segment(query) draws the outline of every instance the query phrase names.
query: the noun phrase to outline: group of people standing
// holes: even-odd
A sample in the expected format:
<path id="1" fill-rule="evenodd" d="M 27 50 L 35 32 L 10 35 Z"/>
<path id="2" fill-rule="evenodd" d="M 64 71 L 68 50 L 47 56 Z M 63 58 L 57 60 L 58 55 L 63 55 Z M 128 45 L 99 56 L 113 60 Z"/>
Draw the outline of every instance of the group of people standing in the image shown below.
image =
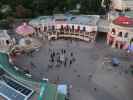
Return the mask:
<path id="1" fill-rule="evenodd" d="M 59 68 L 62 67 L 71 67 L 72 65 L 76 60 L 73 52 L 69 52 L 65 50 L 67 49 L 62 49 L 64 48 L 57 50 L 53 49 L 49 49 L 49 55 L 50 53 L 48 68 L 51 69 L 55 67 Z"/>

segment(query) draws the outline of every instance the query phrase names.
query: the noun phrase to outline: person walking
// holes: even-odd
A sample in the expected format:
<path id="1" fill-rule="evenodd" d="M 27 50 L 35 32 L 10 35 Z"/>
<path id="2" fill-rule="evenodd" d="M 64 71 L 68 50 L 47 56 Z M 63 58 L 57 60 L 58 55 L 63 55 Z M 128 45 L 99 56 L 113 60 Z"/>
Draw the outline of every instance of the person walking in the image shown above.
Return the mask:
<path id="1" fill-rule="evenodd" d="M 64 53 L 64 49 L 62 47 L 61 51 L 62 55 Z"/>
<path id="2" fill-rule="evenodd" d="M 65 58 L 64 65 L 65 68 L 67 64 L 66 59 Z"/>
<path id="3" fill-rule="evenodd" d="M 72 53 L 71 51 L 70 56 L 73 57 L 73 52 Z"/>
<path id="4" fill-rule="evenodd" d="M 72 60 L 70 60 L 69 65 L 70 68 L 72 64 Z"/>
<path id="5" fill-rule="evenodd" d="M 63 54 L 65 54 L 65 49 L 63 49 Z"/>

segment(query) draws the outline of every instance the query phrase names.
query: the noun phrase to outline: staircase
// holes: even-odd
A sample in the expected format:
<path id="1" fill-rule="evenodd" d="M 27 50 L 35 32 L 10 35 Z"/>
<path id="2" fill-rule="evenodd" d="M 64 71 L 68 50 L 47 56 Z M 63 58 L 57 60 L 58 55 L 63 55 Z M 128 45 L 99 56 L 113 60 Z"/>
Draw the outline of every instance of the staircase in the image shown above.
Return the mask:
<path id="1" fill-rule="evenodd" d="M 48 84 L 47 86 L 46 93 L 45 92 L 44 100 L 58 100 L 57 98 L 58 92 L 57 94 L 57 89 L 56 85 L 52 84 Z"/>

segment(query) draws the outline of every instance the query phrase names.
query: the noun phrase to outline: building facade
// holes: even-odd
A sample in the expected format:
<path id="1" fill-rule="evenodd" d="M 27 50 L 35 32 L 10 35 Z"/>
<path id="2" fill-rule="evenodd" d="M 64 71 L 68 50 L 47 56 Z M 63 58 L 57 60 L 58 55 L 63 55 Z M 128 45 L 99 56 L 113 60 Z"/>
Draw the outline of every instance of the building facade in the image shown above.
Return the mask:
<path id="1" fill-rule="evenodd" d="M 47 36 L 49 40 L 53 39 L 54 37 L 54 39 L 63 38 L 61 37 L 66 38 L 75 38 L 89 42 L 93 42 L 95 39 L 97 32 L 97 21 L 99 20 L 99 16 L 95 15 L 85 15 L 75 16 L 69 15 L 71 16 L 58 15 L 54 15 L 56 16 L 47 16 L 41 17 L 37 19 L 32 20 L 28 23 L 31 25 L 35 28 L 36 32 L 35 31 L 35 36 L 42 37 L 42 38 L 46 36 Z"/>
<path id="2" fill-rule="evenodd" d="M 133 39 L 133 32 L 132 34 L 133 30 L 133 19 L 129 18 L 125 16 L 119 16 L 119 17 L 112 21 L 112 23 L 110 25 L 110 30 L 107 35 L 107 44 L 108 44 L 115 48 L 124 49 L 128 49 L 128 47 L 132 45 Z"/>

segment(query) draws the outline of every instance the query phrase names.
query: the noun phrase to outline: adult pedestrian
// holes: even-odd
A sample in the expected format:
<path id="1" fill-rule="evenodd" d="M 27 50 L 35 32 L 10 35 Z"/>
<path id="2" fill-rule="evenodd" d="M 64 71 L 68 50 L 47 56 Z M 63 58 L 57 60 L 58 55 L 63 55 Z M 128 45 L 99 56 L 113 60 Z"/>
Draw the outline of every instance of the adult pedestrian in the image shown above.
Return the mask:
<path id="1" fill-rule="evenodd" d="M 68 66 L 67 65 L 66 59 L 64 62 L 64 67 Z"/>
<path id="2" fill-rule="evenodd" d="M 65 55 L 66 52 L 65 48 L 63 52 Z"/>
<path id="3" fill-rule="evenodd" d="M 72 60 L 70 60 L 69 64 L 70 68 L 72 64 Z"/>
<path id="4" fill-rule="evenodd" d="M 90 81 L 92 78 L 93 76 L 90 72 L 88 75 L 88 80 Z"/>
<path id="5" fill-rule="evenodd" d="M 64 50 L 62 47 L 61 52 L 63 55 Z"/>
<path id="6" fill-rule="evenodd" d="M 72 53 L 71 51 L 70 56 L 73 57 L 73 52 Z"/>
<path id="7" fill-rule="evenodd" d="M 97 88 L 94 88 L 94 91 L 97 91 Z"/>

